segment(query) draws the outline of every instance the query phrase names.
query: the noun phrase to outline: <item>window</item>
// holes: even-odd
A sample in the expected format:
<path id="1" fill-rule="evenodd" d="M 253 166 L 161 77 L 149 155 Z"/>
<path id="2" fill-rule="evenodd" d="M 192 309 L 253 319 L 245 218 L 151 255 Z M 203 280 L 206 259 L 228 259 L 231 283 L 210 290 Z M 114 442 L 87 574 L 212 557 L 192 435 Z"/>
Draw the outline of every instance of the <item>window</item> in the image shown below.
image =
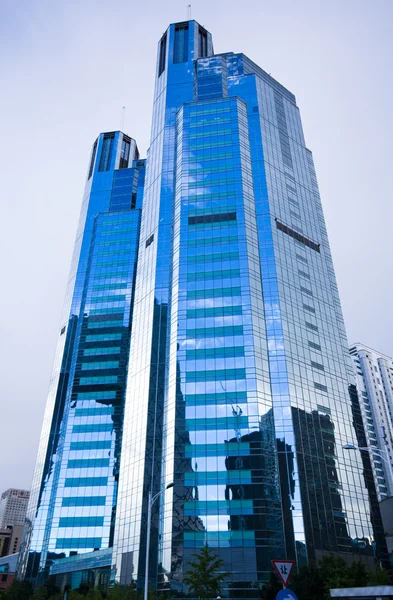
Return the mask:
<path id="1" fill-rule="evenodd" d="M 312 241 L 285 225 L 280 222 L 276 219 L 276 225 L 279 230 L 285 233 L 297 241 L 309 247 L 319 253 L 320 253 L 320 245 Z"/>
<path id="2" fill-rule="evenodd" d="M 188 53 L 188 24 L 187 23 L 183 24 L 179 24 L 175 26 L 174 49 L 173 64 L 182 63 L 187 61 Z"/>
<path id="3" fill-rule="evenodd" d="M 66 327 L 67 326 L 63 326 L 61 330 L 60 335 L 63 335 L 65 333 Z"/>
<path id="4" fill-rule="evenodd" d="M 95 159 L 97 148 L 97 140 L 96 140 L 93 146 L 92 154 L 91 159 L 89 170 L 88 179 L 90 179 L 92 175 L 94 166 Z"/>
<path id="5" fill-rule="evenodd" d="M 305 278 L 310 279 L 310 275 L 307 273 L 301 270 L 298 270 L 299 275 Z"/>
<path id="6" fill-rule="evenodd" d="M 147 248 L 153 243 L 154 239 L 154 233 L 146 240 L 145 247 Z"/>
<path id="7" fill-rule="evenodd" d="M 324 385 L 320 384 L 316 382 L 314 382 L 314 388 L 320 391 L 327 392 L 327 387 Z"/>
<path id="8" fill-rule="evenodd" d="M 308 341 L 308 343 L 309 347 L 316 350 L 321 351 L 321 346 L 311 341 Z"/>
<path id="9" fill-rule="evenodd" d="M 303 304 L 304 311 L 305 310 L 309 312 L 314 313 L 315 313 L 315 309 L 312 307 L 306 304 Z"/>
<path id="10" fill-rule="evenodd" d="M 306 288 L 302 286 L 300 286 L 300 288 L 301 292 L 302 292 L 310 296 L 314 296 L 313 295 L 312 291 L 307 288 Z"/>
<path id="11" fill-rule="evenodd" d="M 207 57 L 208 54 L 207 49 L 207 32 L 199 26 L 199 56 L 200 58 Z"/>
<path id="12" fill-rule="evenodd" d="M 109 134 L 105 134 L 103 140 L 100 159 L 98 171 L 103 172 L 109 170 L 110 166 L 111 157 L 114 138 L 114 132 Z"/>
<path id="13" fill-rule="evenodd" d="M 119 169 L 123 169 L 128 167 L 129 162 L 130 146 L 130 139 L 125 137 L 123 137 L 122 145 L 121 148 L 119 165 Z"/>
<path id="14" fill-rule="evenodd" d="M 311 364 L 312 368 L 318 369 L 319 370 L 324 371 L 324 366 L 322 364 L 312 361 L 311 360 Z"/>
<path id="15" fill-rule="evenodd" d="M 158 72 L 158 76 L 159 78 L 165 69 L 166 56 L 167 34 L 165 33 L 161 39 L 160 46 L 159 65 Z"/>
<path id="16" fill-rule="evenodd" d="M 206 223 L 224 222 L 228 221 L 232 221 L 236 220 L 236 212 L 232 212 L 230 213 L 220 213 L 188 217 L 188 224 L 191 225 Z"/>
<path id="17" fill-rule="evenodd" d="M 92 496 L 88 497 L 88 496 L 75 497 L 71 496 L 72 497 L 67 497 L 63 498 L 62 502 L 62 506 L 65 507 L 90 506 L 105 506 L 106 502 L 106 496 Z"/>

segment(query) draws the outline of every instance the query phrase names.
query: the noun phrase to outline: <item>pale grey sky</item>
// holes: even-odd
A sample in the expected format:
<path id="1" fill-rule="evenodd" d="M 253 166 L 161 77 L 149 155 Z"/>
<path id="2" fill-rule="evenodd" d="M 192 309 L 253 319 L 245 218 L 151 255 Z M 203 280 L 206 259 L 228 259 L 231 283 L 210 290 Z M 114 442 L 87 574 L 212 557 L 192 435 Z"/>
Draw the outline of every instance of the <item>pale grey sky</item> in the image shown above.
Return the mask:
<path id="1" fill-rule="evenodd" d="M 0 464 L 0 492 L 9 487 L 30 487 L 61 314 L 63 299 L 91 144 L 100 131 L 119 129 L 122 105 L 127 106 L 124 130 L 136 139 L 143 156 L 148 146 L 157 40 L 170 22 L 187 19 L 187 0 L 137 2 L 130 0 L 68 0 L 62 3 L 49 0 L 1 0 L 0 5 L 0 114 L 1 226 L 0 247 L 2 288 L 0 318 L 0 423 L 1 441 Z M 307 146 L 313 151 L 349 340 L 360 341 L 393 356 L 392 261 L 393 120 L 391 107 L 393 62 L 391 27 L 393 19 L 392 0 L 319 0 L 199 0 L 192 3 L 192 16 L 213 33 L 215 52 L 242 51 L 295 94 L 301 111 Z"/>

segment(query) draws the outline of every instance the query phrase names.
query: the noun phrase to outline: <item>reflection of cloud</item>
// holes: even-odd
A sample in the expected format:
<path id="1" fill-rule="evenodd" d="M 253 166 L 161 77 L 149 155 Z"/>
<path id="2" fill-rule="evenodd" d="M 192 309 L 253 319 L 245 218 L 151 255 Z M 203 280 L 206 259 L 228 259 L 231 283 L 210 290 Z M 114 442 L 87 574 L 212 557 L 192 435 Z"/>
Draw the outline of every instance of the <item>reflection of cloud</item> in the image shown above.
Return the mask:
<path id="1" fill-rule="evenodd" d="M 269 351 L 282 350 L 284 350 L 284 344 L 282 339 L 278 340 L 271 340 L 271 338 L 268 342 L 268 347 Z"/>

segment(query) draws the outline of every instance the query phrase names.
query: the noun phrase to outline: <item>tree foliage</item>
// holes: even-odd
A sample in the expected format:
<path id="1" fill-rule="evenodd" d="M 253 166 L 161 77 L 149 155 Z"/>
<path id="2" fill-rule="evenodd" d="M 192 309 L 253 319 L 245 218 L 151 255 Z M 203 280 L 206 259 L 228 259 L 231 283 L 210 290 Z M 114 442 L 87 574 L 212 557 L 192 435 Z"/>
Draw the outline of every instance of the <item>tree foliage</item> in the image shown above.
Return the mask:
<path id="1" fill-rule="evenodd" d="M 222 593 L 222 583 L 231 573 L 219 571 L 225 562 L 215 554 L 206 544 L 197 554 L 193 554 L 194 560 L 189 563 L 189 567 L 184 577 L 183 581 L 189 588 L 189 590 L 201 599 L 210 598 L 215 598 Z"/>
<path id="2" fill-rule="evenodd" d="M 323 600 L 330 600 L 330 595 L 329 590 L 334 588 L 361 587 L 378 583 L 383 584 L 388 582 L 389 578 L 389 572 L 379 569 L 375 572 L 370 571 L 361 561 L 354 561 L 348 566 L 342 558 L 333 555 L 329 555 L 322 558 L 317 565 L 310 564 L 301 568 L 298 573 L 293 575 L 291 579 L 291 589 L 304 600 L 313 600 L 316 598 Z"/>
<path id="3" fill-rule="evenodd" d="M 2 593 L 1 598 L 3 600 L 30 600 L 33 593 L 32 589 L 32 585 L 27 581 L 21 581 L 14 579 L 9 587 Z"/>

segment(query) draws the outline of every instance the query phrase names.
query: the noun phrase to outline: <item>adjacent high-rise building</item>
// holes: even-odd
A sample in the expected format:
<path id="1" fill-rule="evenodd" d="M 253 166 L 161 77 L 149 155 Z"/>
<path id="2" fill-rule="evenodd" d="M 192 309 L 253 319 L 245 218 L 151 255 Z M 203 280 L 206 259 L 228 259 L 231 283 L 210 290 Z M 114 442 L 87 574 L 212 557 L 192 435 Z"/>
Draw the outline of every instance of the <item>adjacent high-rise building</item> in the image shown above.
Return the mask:
<path id="1" fill-rule="evenodd" d="M 361 410 L 363 417 L 366 441 L 366 447 L 369 451 L 378 498 L 381 501 L 393 495 L 393 359 L 360 343 L 355 343 L 350 348 L 350 353 L 352 357 Z"/>
<path id="2" fill-rule="evenodd" d="M 170 25 L 158 45 L 151 139 L 147 161 L 139 160 L 135 141 L 120 132 L 102 133 L 93 146 L 35 473 L 19 573 L 40 582 L 50 573 L 75 585 L 83 578 L 144 586 L 148 495 L 163 492 L 152 507 L 149 581 L 159 591 L 182 597 L 188 592 L 182 580 L 191 556 L 206 544 L 222 557 L 228 576 L 225 594 L 240 598 L 258 593 L 257 586 L 270 578 L 272 559 L 295 559 L 298 566 L 332 552 L 349 559 L 386 561 L 387 553 L 369 453 L 345 452 L 343 445 L 365 446 L 365 434 L 311 153 L 306 147 L 295 96 L 243 54 L 214 54 L 211 34 L 193 20 Z"/>
<path id="3" fill-rule="evenodd" d="M 0 527 L 3 528 L 10 526 L 24 525 L 29 500 L 30 492 L 25 490 L 10 488 L 1 494 L 0 503 Z"/>

